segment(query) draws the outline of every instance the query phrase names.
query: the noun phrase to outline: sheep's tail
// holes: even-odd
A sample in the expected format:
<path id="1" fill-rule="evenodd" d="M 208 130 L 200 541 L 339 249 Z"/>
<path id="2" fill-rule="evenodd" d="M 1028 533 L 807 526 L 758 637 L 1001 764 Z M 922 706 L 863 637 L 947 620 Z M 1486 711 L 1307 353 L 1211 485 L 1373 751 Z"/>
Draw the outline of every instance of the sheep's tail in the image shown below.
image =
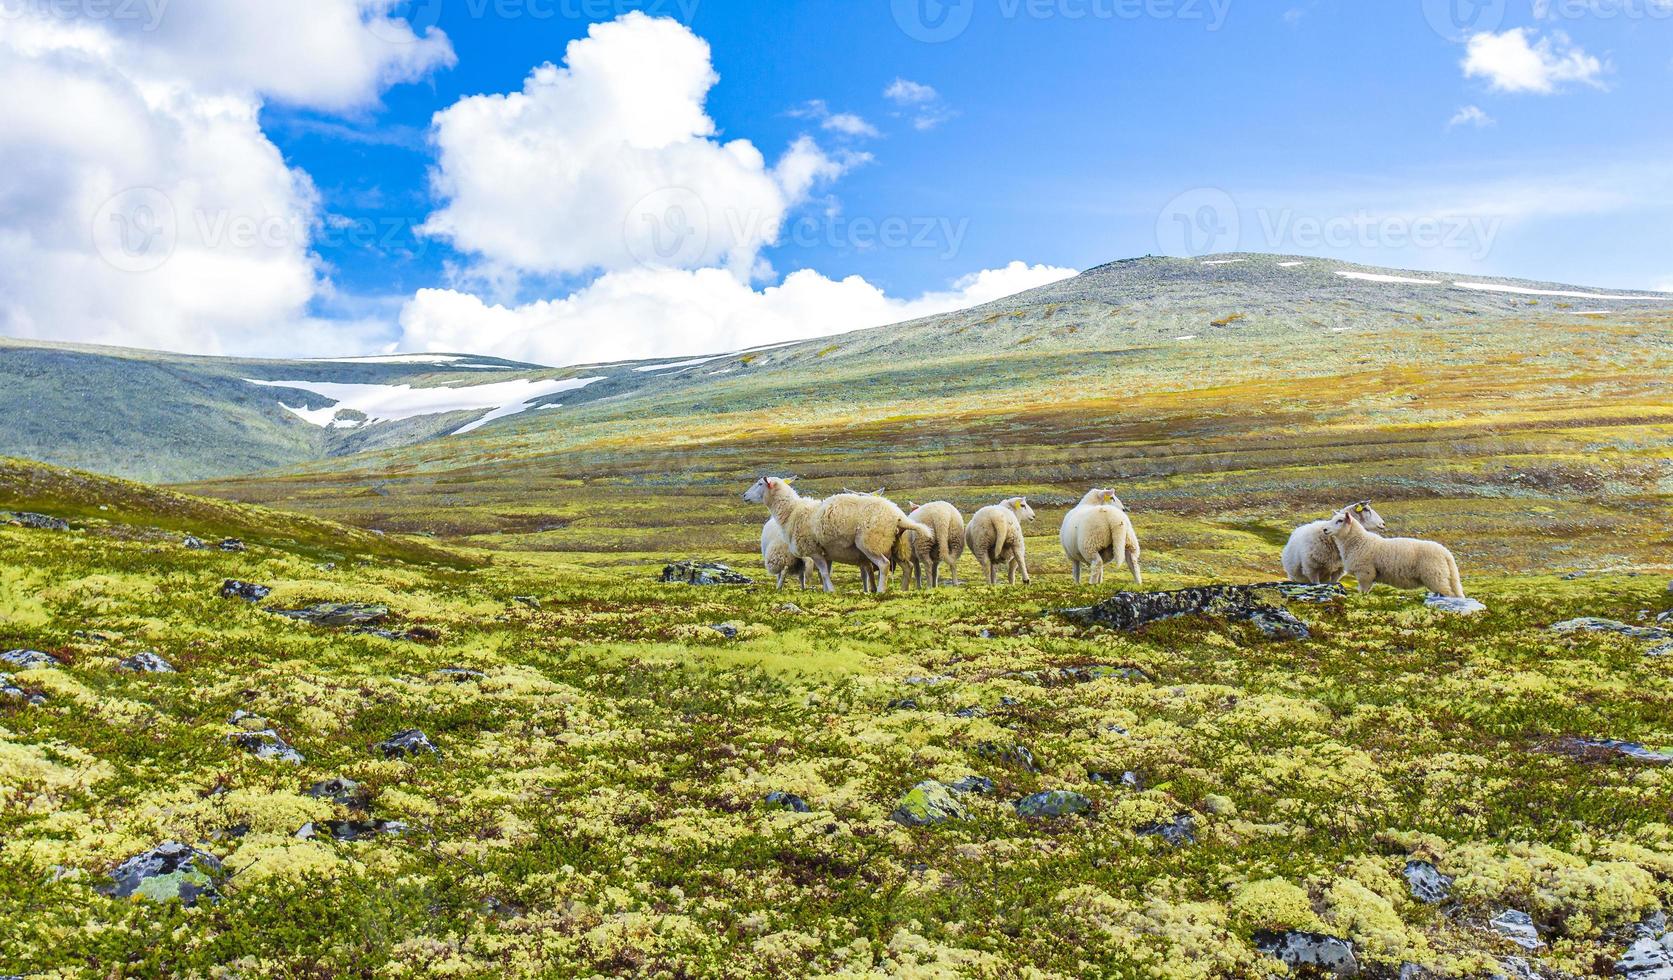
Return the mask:
<path id="1" fill-rule="evenodd" d="M 934 529 L 927 525 L 911 518 L 902 516 L 897 523 L 897 541 L 898 535 L 908 532 L 916 533 L 922 536 L 928 541 L 933 542 L 937 539 Z"/>
<path id="2" fill-rule="evenodd" d="M 1449 561 L 1451 580 L 1454 594 L 1459 597 L 1465 596 L 1461 580 L 1461 574 L 1457 564 L 1456 559 L 1449 556 Z"/>

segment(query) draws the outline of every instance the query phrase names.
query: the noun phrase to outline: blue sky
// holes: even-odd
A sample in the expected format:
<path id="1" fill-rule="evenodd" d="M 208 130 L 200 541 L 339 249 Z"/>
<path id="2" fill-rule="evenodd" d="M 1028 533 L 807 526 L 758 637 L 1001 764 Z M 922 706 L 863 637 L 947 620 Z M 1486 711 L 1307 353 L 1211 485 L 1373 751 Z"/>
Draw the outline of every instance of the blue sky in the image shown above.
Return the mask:
<path id="1" fill-rule="evenodd" d="M 313 0 L 290 8 L 309 25 L 226 20 L 223 11 L 255 0 L 132 0 L 160 5 L 157 30 L 81 21 L 119 39 L 102 57 L 135 80 L 187 78 L 202 98 L 239 99 L 255 113 L 248 158 L 272 151 L 298 184 L 276 192 L 272 159 L 247 165 L 253 189 L 231 188 L 217 206 L 234 214 L 294 213 L 301 229 L 240 269 L 249 274 L 245 320 L 222 325 L 196 300 L 174 317 L 199 329 L 115 325 L 108 311 L 70 310 L 98 325 L 72 337 L 233 352 L 266 350 L 277 327 L 305 350 L 338 353 L 460 345 L 541 359 L 677 354 L 864 325 L 974 302 L 1120 257 L 1236 250 L 1291 252 L 1375 264 L 1635 288 L 1671 288 L 1673 9 L 1665 0 L 1415 0 L 1387 5 L 1331 0 L 868 0 L 860 2 L 517 0 Z M 194 199 L 200 153 L 144 175 L 186 228 L 163 270 L 126 270 L 115 304 L 179 297 L 182 256 L 225 257 Z M 701 213 L 708 250 L 647 260 L 627 227 Z M 0 68 L 40 68 L 40 48 L 15 41 L 27 14 L 0 21 Z M 53 298 L 0 321 L 8 333 L 39 334 L 65 304 Z M 30 160 L 93 152 L 50 132 Z M 179 107 L 154 105 L 134 126 L 180 127 Z M 534 112 L 507 103 L 546 64 Z M 614 170 L 678 175 L 624 186 Z M 763 218 L 760 227 L 723 231 L 739 215 Z M 741 166 L 725 146 L 741 139 L 752 148 Z M 1 193 L 29 193 L 17 175 Z"/>

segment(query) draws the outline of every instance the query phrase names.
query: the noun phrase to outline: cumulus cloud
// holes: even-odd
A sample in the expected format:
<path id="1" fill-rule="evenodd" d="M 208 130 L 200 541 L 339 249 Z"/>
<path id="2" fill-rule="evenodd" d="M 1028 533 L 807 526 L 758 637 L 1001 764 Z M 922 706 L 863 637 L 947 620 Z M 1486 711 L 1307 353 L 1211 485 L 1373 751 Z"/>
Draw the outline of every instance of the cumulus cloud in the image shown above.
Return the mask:
<path id="1" fill-rule="evenodd" d="M 777 342 L 813 338 L 971 307 L 1075 275 L 1074 270 L 1017 263 L 965 277 L 946 289 L 910 299 L 893 298 L 858 276 L 835 281 L 809 269 L 792 273 L 779 285 L 756 290 L 722 269 L 676 270 L 638 269 L 608 274 L 564 299 L 511 306 L 492 305 L 469 293 L 441 289 L 420 291 L 402 312 L 400 349 L 417 352 L 476 352 L 553 365 L 726 352 Z"/>
<path id="2" fill-rule="evenodd" d="M 446 39 L 433 34 L 402 44 L 366 41 L 372 17 L 399 35 L 399 25 L 383 17 L 388 0 L 309 0 L 307 24 L 282 32 L 265 0 L 174 0 L 153 23 L 108 16 L 111 3 L 27 4 L 8 10 L 0 43 L 0 186 L 0 330 L 10 335 L 208 352 L 276 353 L 296 350 L 296 336 L 307 335 L 323 350 L 362 348 L 368 341 L 365 322 L 332 326 L 307 317 L 308 304 L 328 286 L 309 247 L 320 207 L 308 175 L 289 167 L 259 126 L 258 115 L 267 97 L 325 111 L 375 100 L 380 86 L 451 58 Z M 295 65 L 314 62 L 322 49 L 341 62 L 319 72 L 297 72 Z"/>
<path id="3" fill-rule="evenodd" d="M 1487 113 L 1475 104 L 1460 108 L 1449 121 L 1449 129 L 1467 125 L 1482 128 L 1494 125 L 1496 121 Z"/>
<path id="4" fill-rule="evenodd" d="M 1467 78 L 1484 77 L 1494 90 L 1514 93 L 1553 94 L 1572 82 L 1603 88 L 1602 77 L 1608 69 L 1603 61 L 1574 45 L 1565 33 L 1558 31 L 1544 38 L 1526 28 L 1516 28 L 1500 33 L 1482 32 L 1469 38 L 1463 69 Z"/>
<path id="5" fill-rule="evenodd" d="M 570 43 L 562 66 L 546 64 L 528 76 L 520 93 L 468 97 L 435 115 L 433 137 L 440 155 L 433 190 L 447 203 L 429 218 L 424 230 L 498 267 L 543 274 L 577 274 L 637 268 L 699 268 L 723 265 L 740 275 L 753 274 L 759 250 L 777 239 L 786 212 L 817 183 L 833 179 L 861 158 L 828 156 L 809 137 L 797 141 L 774 167 L 749 140 L 722 141 L 704 103 L 716 81 L 708 44 L 679 22 L 635 12 L 589 28 L 587 37 Z"/>

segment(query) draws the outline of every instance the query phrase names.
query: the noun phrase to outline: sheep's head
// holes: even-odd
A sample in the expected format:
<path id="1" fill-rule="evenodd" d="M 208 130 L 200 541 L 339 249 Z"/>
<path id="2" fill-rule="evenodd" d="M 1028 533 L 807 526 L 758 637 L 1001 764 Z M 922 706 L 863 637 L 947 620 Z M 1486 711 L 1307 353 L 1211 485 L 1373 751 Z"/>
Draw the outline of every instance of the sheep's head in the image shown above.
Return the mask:
<path id="1" fill-rule="evenodd" d="M 1112 489 L 1096 488 L 1087 493 L 1081 502 L 1081 506 L 1094 507 L 1112 506 L 1125 510 L 1124 504 Z"/>
<path id="2" fill-rule="evenodd" d="M 771 494 L 786 489 L 793 482 L 794 478 L 761 477 L 743 496 L 744 502 L 759 504 L 767 503 Z"/>
<path id="3" fill-rule="evenodd" d="M 1351 512 L 1356 520 L 1367 530 L 1378 533 L 1386 530 L 1386 522 L 1371 505 L 1371 501 L 1363 501 L 1344 508 L 1344 512 Z"/>
<path id="4" fill-rule="evenodd" d="M 1339 512 L 1324 526 L 1323 531 L 1327 536 L 1335 536 L 1356 523 L 1353 508 L 1349 507 Z"/>
<path id="5" fill-rule="evenodd" d="M 1036 519 L 1036 514 L 1025 497 L 1011 498 L 1006 503 L 1016 514 L 1021 521 L 1032 521 Z"/>

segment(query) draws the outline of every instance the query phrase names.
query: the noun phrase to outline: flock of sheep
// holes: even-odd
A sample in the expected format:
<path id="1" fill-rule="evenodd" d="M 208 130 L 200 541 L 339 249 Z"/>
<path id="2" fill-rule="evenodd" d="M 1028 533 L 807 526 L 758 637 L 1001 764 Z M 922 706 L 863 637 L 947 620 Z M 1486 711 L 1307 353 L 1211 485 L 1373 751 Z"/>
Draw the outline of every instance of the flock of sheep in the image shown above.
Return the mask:
<path id="1" fill-rule="evenodd" d="M 1025 584 L 1030 582 L 1022 523 L 1037 519 L 1026 497 L 1015 497 L 978 510 L 968 523 L 951 503 L 910 504 L 908 513 L 882 495 L 846 492 L 822 500 L 802 497 L 793 487 L 794 478 L 762 477 L 743 495 L 746 502 L 766 505 L 771 515 L 760 536 L 763 562 L 781 589 L 787 576 L 796 574 L 805 588 L 809 569 L 818 571 L 825 592 L 833 592 L 832 564 L 858 565 L 866 592 L 886 592 L 890 570 L 900 568 L 902 588 L 924 588 L 926 569 L 930 589 L 940 586 L 942 564 L 951 571 L 953 584 L 959 584 L 957 562 L 968 547 L 992 587 L 1002 567 L 1013 585 L 1019 572 Z M 1380 583 L 1402 589 L 1425 588 L 1444 597 L 1464 597 L 1457 560 L 1443 544 L 1418 539 L 1381 537 L 1387 524 L 1368 502 L 1359 502 L 1295 530 L 1281 554 L 1285 572 L 1295 582 L 1332 585 L 1353 574 L 1362 593 Z M 1094 488 L 1064 517 L 1059 539 L 1079 585 L 1085 565 L 1093 585 L 1102 584 L 1107 565 L 1127 566 L 1136 584 L 1142 584 L 1139 539 L 1124 504 L 1112 490 Z"/>

